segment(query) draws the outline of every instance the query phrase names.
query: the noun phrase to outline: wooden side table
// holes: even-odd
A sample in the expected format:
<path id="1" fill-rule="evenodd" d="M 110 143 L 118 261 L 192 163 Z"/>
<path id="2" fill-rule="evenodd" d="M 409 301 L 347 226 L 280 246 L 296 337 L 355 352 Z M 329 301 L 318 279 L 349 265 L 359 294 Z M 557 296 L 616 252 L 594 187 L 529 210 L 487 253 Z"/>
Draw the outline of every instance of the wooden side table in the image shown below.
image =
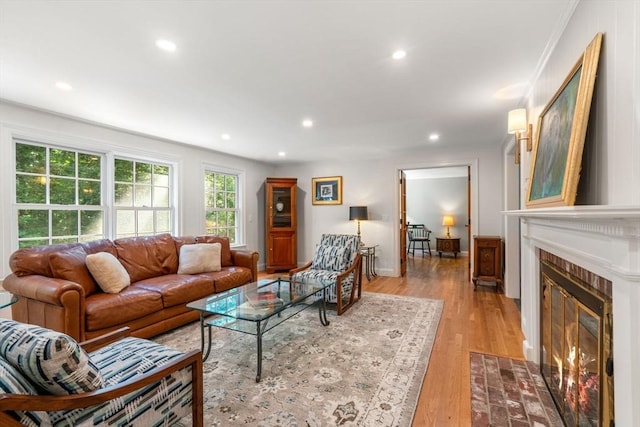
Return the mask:
<path id="1" fill-rule="evenodd" d="M 443 252 L 451 252 L 454 254 L 454 258 L 457 258 L 457 255 L 460 251 L 460 238 L 436 237 L 436 248 L 441 259 Z"/>
<path id="2" fill-rule="evenodd" d="M 496 292 L 501 292 L 503 281 L 502 258 L 502 238 L 497 236 L 474 236 L 474 270 L 472 279 L 475 291 L 477 289 L 478 281 L 489 282 L 494 282 L 496 285 Z"/>

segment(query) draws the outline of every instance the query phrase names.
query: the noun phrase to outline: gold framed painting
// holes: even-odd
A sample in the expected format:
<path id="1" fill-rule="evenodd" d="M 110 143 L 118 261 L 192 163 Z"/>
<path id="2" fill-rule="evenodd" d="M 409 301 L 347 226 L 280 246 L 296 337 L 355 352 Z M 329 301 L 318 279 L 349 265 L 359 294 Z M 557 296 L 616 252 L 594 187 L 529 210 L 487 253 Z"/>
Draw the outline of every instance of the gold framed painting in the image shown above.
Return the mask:
<path id="1" fill-rule="evenodd" d="M 588 46 L 551 100 L 546 106 L 539 117 L 532 159 L 526 203 L 526 207 L 574 206 L 575 202 L 581 167 L 582 157 L 603 35 L 599 32 Z"/>
<path id="2" fill-rule="evenodd" d="M 342 176 L 334 176 L 332 177 L 324 177 L 312 178 L 312 190 L 313 194 L 312 201 L 312 205 L 338 205 L 342 204 Z"/>

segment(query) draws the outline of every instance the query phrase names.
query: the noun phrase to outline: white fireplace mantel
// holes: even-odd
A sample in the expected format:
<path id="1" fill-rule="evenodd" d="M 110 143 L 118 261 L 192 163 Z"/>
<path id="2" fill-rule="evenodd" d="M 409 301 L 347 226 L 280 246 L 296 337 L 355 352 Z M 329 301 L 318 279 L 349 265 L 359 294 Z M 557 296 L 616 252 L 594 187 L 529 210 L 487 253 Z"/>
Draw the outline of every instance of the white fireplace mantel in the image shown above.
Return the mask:
<path id="1" fill-rule="evenodd" d="M 519 217 L 521 221 L 521 324 L 524 335 L 523 349 L 526 359 L 540 363 L 540 331 L 539 248 L 552 253 L 611 281 L 613 294 L 614 387 L 615 393 L 615 416 L 617 425 L 633 425 L 640 417 L 640 365 L 640 206 L 577 206 L 571 207 L 543 208 L 502 212 L 508 216 Z"/>

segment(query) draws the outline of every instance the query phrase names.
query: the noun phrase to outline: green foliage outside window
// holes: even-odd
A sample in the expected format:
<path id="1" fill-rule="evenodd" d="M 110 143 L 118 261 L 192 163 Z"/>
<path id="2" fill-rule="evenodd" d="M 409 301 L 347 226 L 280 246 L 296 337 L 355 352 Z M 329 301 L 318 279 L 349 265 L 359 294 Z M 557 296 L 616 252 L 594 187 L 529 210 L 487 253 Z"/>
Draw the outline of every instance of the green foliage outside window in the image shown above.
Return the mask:
<path id="1" fill-rule="evenodd" d="M 16 181 L 15 196 L 18 207 L 18 233 L 19 247 L 23 247 L 45 244 L 73 242 L 103 237 L 103 218 L 101 202 L 101 177 L 102 163 L 100 155 L 37 145 L 28 143 L 16 142 L 15 147 Z"/>
<path id="2" fill-rule="evenodd" d="M 237 175 L 214 172 L 206 172 L 204 177 L 205 191 L 205 228 L 207 234 L 211 234 L 228 237 L 231 243 L 238 243 L 239 233 L 238 215 L 240 214 L 238 207 L 238 190 L 237 192 L 238 179 Z"/>
<path id="3" fill-rule="evenodd" d="M 116 221 L 116 234 L 117 238 L 157 234 L 172 231 L 172 220 L 170 174 L 171 166 L 140 161 L 116 158 L 114 162 L 114 191 L 115 197 L 114 204 L 117 210 Z"/>

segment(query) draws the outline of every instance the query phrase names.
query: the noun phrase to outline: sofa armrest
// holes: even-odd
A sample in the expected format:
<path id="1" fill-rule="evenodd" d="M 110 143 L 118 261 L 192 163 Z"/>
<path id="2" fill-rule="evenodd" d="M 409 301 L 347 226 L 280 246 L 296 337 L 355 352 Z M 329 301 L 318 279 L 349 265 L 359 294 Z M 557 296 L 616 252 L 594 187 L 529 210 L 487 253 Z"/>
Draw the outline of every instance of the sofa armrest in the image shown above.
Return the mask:
<path id="1" fill-rule="evenodd" d="M 84 290 L 80 284 L 62 279 L 53 278 L 40 275 L 30 275 L 21 277 L 11 274 L 4 279 L 3 284 L 4 289 L 19 297 L 18 302 L 11 307 L 13 320 L 37 325 L 68 334 L 76 340 L 81 342 L 84 338 L 85 322 L 85 295 Z"/>
<path id="2" fill-rule="evenodd" d="M 68 395 L 34 395 L 0 394 L 0 420 L 3 425 L 20 425 L 6 412 L 23 411 L 61 411 L 84 408 L 105 403 L 111 400 L 117 399 L 158 381 L 174 372 L 191 366 L 192 386 L 192 417 L 194 426 L 203 426 L 203 397 L 202 354 L 200 350 L 193 350 L 149 372 L 143 376 L 91 392 Z"/>
<path id="3" fill-rule="evenodd" d="M 237 250 L 232 249 L 231 252 L 233 265 L 250 269 L 252 277 L 252 282 L 258 281 L 258 262 L 259 256 L 258 252 L 249 250 Z"/>
<path id="4" fill-rule="evenodd" d="M 14 274 L 11 274 L 4 279 L 3 284 L 4 289 L 20 297 L 28 298 L 41 301 L 50 304 L 63 306 L 68 295 L 67 292 L 79 293 L 84 299 L 84 290 L 80 284 L 66 280 L 37 275 L 31 275 L 19 277 Z"/>

